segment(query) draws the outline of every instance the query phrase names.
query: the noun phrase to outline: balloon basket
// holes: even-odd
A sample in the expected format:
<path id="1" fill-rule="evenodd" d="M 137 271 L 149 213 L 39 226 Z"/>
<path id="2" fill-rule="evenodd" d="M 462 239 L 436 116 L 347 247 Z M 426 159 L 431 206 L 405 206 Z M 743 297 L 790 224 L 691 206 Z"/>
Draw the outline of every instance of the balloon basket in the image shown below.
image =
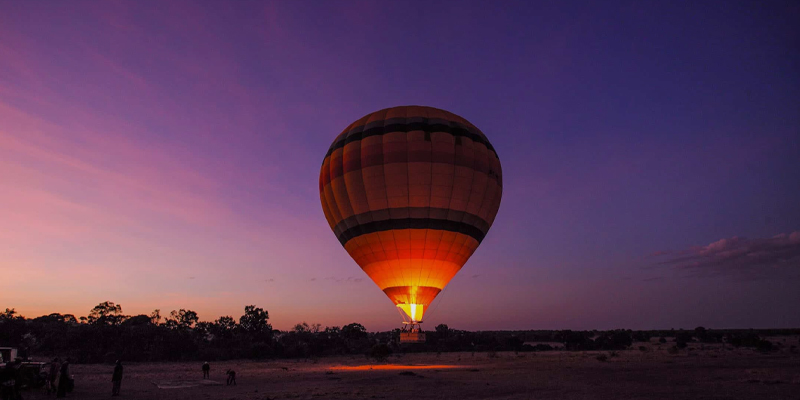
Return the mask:
<path id="1" fill-rule="evenodd" d="M 423 321 L 414 321 L 410 322 L 403 322 L 403 326 L 400 332 L 400 344 L 425 343 L 426 341 L 426 337 L 425 333 L 421 331 L 420 324 Z"/>

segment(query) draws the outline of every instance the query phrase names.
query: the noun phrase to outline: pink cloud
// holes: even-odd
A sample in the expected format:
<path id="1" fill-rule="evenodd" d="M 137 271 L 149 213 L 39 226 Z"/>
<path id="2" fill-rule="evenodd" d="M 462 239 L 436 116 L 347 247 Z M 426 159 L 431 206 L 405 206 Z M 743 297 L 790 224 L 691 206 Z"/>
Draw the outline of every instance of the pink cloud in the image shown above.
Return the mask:
<path id="1" fill-rule="evenodd" d="M 800 277 L 800 232 L 793 232 L 788 234 L 781 234 L 768 238 L 759 238 L 751 239 L 739 237 L 724 238 L 704 246 L 694 246 L 680 252 L 681 256 L 663 261 L 658 264 L 671 266 L 677 270 L 701 277 L 729 275 L 752 279 L 783 277 Z"/>

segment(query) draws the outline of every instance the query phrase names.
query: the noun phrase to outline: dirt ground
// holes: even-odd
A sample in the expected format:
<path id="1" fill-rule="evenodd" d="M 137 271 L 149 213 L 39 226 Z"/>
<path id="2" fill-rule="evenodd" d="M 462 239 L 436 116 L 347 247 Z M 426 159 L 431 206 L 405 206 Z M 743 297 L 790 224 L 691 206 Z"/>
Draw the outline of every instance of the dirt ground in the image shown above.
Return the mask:
<path id="1" fill-rule="evenodd" d="M 667 352 L 667 347 L 641 343 L 602 362 L 596 358 L 601 354 L 609 356 L 609 352 L 474 353 L 410 354 L 394 354 L 384 363 L 377 364 L 363 356 L 330 357 L 314 360 L 236 361 L 211 363 L 211 379 L 223 385 L 168 389 L 161 389 L 153 382 L 202 380 L 201 363 L 126 363 L 121 398 L 138 399 L 234 400 L 265 399 L 618 399 L 800 399 L 800 355 L 787 349 L 766 354 L 741 349 L 735 350 L 696 345 L 675 355 Z M 99 399 L 110 397 L 112 365 L 75 365 L 71 367 L 77 386 L 67 398 L 82 399 Z M 237 373 L 237 386 L 226 386 L 224 371 L 232 367 Z M 44 390 L 24 392 L 25 399 L 47 399 Z M 637 348 L 645 344 L 645 353 Z"/>

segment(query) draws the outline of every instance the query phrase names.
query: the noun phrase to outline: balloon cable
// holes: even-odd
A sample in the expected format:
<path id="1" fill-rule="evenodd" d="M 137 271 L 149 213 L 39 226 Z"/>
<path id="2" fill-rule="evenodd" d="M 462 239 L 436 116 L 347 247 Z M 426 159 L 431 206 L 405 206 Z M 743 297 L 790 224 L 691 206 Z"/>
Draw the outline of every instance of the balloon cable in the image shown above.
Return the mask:
<path id="1" fill-rule="evenodd" d="M 435 307 L 430 311 L 429 316 L 429 317 L 433 315 L 443 300 L 445 291 L 446 291 L 448 285 L 447 284 L 438 297 L 438 300 L 440 301 L 437 302 Z"/>

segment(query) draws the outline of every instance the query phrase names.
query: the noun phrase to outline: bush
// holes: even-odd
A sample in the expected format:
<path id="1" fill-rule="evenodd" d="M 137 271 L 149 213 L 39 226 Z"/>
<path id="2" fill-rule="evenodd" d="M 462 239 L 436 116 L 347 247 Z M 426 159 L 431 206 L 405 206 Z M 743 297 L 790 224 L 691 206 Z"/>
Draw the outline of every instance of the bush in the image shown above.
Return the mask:
<path id="1" fill-rule="evenodd" d="M 674 346 L 673 346 L 668 349 L 668 353 L 674 355 L 679 353 L 679 350 L 677 346 L 678 345 Z"/>
<path id="2" fill-rule="evenodd" d="M 693 337 L 691 332 L 680 330 L 676 336 L 676 343 L 679 348 L 686 348 L 688 343 L 693 341 Z"/>
<path id="3" fill-rule="evenodd" d="M 392 352 L 388 345 L 384 343 L 380 343 L 375 345 L 370 349 L 369 356 L 381 362 L 385 361 L 386 359 Z"/>
<path id="4" fill-rule="evenodd" d="M 611 350 L 620 350 L 628 348 L 632 345 L 632 337 L 629 332 L 622 330 L 616 330 L 618 331 L 607 332 L 600 335 L 594 340 L 594 346 L 596 349 Z"/>
<path id="5" fill-rule="evenodd" d="M 601 362 L 604 362 L 608 360 L 608 356 L 605 354 L 600 354 L 596 356 L 596 359 Z"/>
<path id="6" fill-rule="evenodd" d="M 737 333 L 730 333 L 725 336 L 726 341 L 735 347 L 757 347 L 761 340 L 759 336 L 755 333 L 751 332 L 741 334 Z"/>
<path id="7" fill-rule="evenodd" d="M 775 348 L 774 347 L 773 343 L 767 340 L 761 340 L 757 343 L 756 348 L 758 351 L 767 352 L 771 351 Z"/>
<path id="8" fill-rule="evenodd" d="M 659 341 L 659 343 L 663 344 L 667 342 L 666 338 L 662 336 L 663 337 L 660 337 L 658 341 Z"/>

